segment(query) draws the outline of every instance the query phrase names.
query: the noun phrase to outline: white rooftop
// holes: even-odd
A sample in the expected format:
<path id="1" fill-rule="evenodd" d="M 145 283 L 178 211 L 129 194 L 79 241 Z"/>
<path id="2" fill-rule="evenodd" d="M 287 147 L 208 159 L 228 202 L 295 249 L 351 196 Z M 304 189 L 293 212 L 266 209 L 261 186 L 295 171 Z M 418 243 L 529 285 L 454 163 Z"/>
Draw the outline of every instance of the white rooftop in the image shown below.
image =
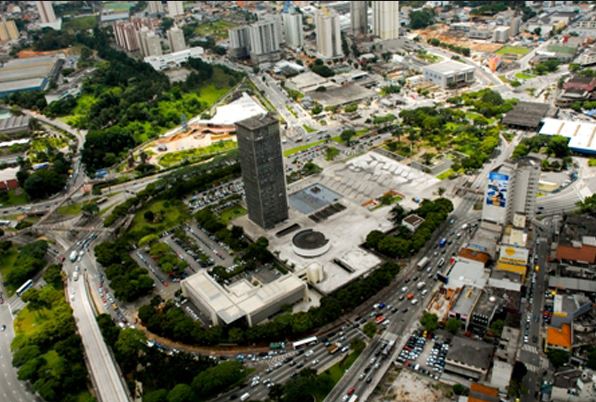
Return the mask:
<path id="1" fill-rule="evenodd" d="M 549 135 L 561 135 L 570 139 L 569 143 L 569 147 L 575 150 L 590 153 L 596 153 L 596 124 L 582 121 L 574 121 L 549 118 L 545 118 L 543 121 L 543 125 L 540 131 L 540 134 Z"/>
<path id="2" fill-rule="evenodd" d="M 268 113 L 259 103 L 246 93 L 243 93 L 241 97 L 229 104 L 217 107 L 215 115 L 210 119 L 206 121 L 201 120 L 200 117 L 191 120 L 189 123 L 193 123 L 197 121 L 214 124 L 232 124 L 253 117 Z"/>
<path id="3" fill-rule="evenodd" d="M 449 60 L 429 65 L 424 67 L 424 70 L 427 70 L 442 74 L 447 74 L 460 73 L 468 71 L 473 71 L 476 67 L 455 61 Z"/>
<path id="4" fill-rule="evenodd" d="M 479 288 L 484 288 L 487 283 L 489 275 L 485 272 L 483 263 L 474 260 L 464 259 L 458 259 L 450 269 L 448 273 L 449 280 L 448 281 L 447 288 L 453 289 L 462 287 L 466 285 Z"/>

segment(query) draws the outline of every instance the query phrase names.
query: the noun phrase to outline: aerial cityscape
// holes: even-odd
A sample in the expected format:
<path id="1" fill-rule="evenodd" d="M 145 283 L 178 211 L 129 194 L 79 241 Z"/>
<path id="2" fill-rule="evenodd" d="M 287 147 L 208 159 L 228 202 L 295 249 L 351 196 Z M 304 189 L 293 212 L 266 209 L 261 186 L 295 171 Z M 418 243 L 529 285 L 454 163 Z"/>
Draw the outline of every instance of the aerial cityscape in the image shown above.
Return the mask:
<path id="1" fill-rule="evenodd" d="M 596 402 L 596 2 L 586 1 L 5 1 L 0 7 L 0 402 L 368 402 Z"/>

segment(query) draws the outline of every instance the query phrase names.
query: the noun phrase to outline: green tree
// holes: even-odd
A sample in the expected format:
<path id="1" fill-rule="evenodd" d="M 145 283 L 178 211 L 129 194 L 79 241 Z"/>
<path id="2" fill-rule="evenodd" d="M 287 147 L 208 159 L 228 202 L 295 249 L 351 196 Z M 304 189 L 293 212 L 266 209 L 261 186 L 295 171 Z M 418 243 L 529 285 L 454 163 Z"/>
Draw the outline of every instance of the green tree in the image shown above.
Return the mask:
<path id="1" fill-rule="evenodd" d="M 490 329 L 495 335 L 500 337 L 505 323 L 503 320 L 496 320 L 490 325 Z"/>
<path id="2" fill-rule="evenodd" d="M 579 201 L 577 204 L 580 209 L 580 212 L 589 214 L 593 216 L 596 216 L 596 194 L 592 194 L 591 196 L 587 197 L 582 201 Z"/>
<path id="3" fill-rule="evenodd" d="M 410 14 L 410 29 L 418 29 L 425 28 L 433 24 L 434 24 L 434 10 L 427 8 L 423 8 L 425 9 L 412 11 Z"/>
<path id="4" fill-rule="evenodd" d="M 457 395 L 468 395 L 469 393 L 469 389 L 463 385 L 458 383 L 455 383 L 452 388 L 454 393 Z"/>
<path id="5" fill-rule="evenodd" d="M 453 334 L 457 334 L 457 333 L 461 327 L 462 322 L 458 319 L 454 318 L 452 318 L 447 321 L 446 326 L 447 331 L 448 331 Z"/>
<path id="6" fill-rule="evenodd" d="M 236 361 L 226 361 L 208 369 L 198 374 L 192 381 L 192 387 L 197 395 L 201 395 L 202 398 L 207 399 L 229 388 L 244 378 L 245 374 L 242 364 Z"/>
<path id="7" fill-rule="evenodd" d="M 168 390 L 164 389 L 159 389 L 157 390 L 151 391 L 143 395 L 143 402 L 168 402 Z"/>
<path id="8" fill-rule="evenodd" d="M 191 402 L 195 401 L 194 394 L 192 389 L 189 385 L 185 384 L 177 384 L 168 394 L 167 398 L 167 402 Z"/>
<path id="9" fill-rule="evenodd" d="M 569 139 L 561 135 L 555 135 L 550 137 L 548 144 L 548 149 L 549 153 L 553 154 L 559 158 L 563 158 L 569 155 L 569 149 L 568 145 Z"/>
<path id="10" fill-rule="evenodd" d="M 425 311 L 424 310 L 422 317 L 420 318 L 420 322 L 426 331 L 431 332 L 435 331 L 438 327 L 438 317 L 436 314 L 432 314 Z"/>
<path id="11" fill-rule="evenodd" d="M 84 213 L 88 215 L 93 216 L 97 215 L 99 212 L 99 206 L 94 202 L 89 202 L 82 205 L 81 209 Z"/>
<path id="12" fill-rule="evenodd" d="M 570 356 L 569 352 L 562 350 L 555 349 L 551 349 L 547 351 L 547 356 L 552 365 L 557 369 L 561 367 L 569 361 Z"/>
<path id="13" fill-rule="evenodd" d="M 347 130 L 343 130 L 340 135 L 341 140 L 346 143 L 346 145 L 350 146 L 351 144 L 351 140 L 356 134 L 354 130 L 352 129 L 345 129 Z"/>
<path id="14" fill-rule="evenodd" d="M 135 367 L 137 362 L 137 357 L 146 350 L 146 338 L 143 332 L 132 328 L 126 328 L 120 331 L 118 338 L 115 344 L 116 356 L 123 367 L 124 371 L 129 371 Z"/>

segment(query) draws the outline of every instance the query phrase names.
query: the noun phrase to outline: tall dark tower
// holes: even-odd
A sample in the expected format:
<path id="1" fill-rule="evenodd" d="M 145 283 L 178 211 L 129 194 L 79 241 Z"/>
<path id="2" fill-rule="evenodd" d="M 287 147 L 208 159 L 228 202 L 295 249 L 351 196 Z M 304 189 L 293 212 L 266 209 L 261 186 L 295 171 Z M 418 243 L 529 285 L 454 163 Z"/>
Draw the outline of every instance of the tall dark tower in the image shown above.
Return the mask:
<path id="1" fill-rule="evenodd" d="M 249 218 L 263 228 L 267 229 L 272 227 L 288 218 L 288 210 L 282 152 L 278 121 L 269 114 L 250 118 L 237 123 L 237 136 L 241 167 Z"/>

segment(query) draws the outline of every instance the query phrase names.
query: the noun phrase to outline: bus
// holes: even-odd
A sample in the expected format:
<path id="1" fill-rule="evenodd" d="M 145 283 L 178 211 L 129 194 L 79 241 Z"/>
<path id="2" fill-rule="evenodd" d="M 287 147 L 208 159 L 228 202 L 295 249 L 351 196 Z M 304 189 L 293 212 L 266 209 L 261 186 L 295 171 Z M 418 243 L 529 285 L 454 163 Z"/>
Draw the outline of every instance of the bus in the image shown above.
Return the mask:
<path id="1" fill-rule="evenodd" d="M 358 395 L 354 394 L 353 394 L 348 401 L 349 402 L 357 402 L 358 400 Z"/>
<path id="2" fill-rule="evenodd" d="M 311 345 L 317 343 L 318 339 L 316 336 L 312 336 L 292 343 L 293 348 L 296 350 L 301 348 L 302 347 Z"/>
<path id="3" fill-rule="evenodd" d="M 423 269 L 427 266 L 430 261 L 431 260 L 427 257 L 423 257 L 417 264 L 418 271 Z"/>
<path id="4" fill-rule="evenodd" d="M 16 293 L 19 297 L 29 289 L 32 287 L 33 283 L 34 282 L 30 279 L 29 278 L 22 286 L 17 289 Z"/>

